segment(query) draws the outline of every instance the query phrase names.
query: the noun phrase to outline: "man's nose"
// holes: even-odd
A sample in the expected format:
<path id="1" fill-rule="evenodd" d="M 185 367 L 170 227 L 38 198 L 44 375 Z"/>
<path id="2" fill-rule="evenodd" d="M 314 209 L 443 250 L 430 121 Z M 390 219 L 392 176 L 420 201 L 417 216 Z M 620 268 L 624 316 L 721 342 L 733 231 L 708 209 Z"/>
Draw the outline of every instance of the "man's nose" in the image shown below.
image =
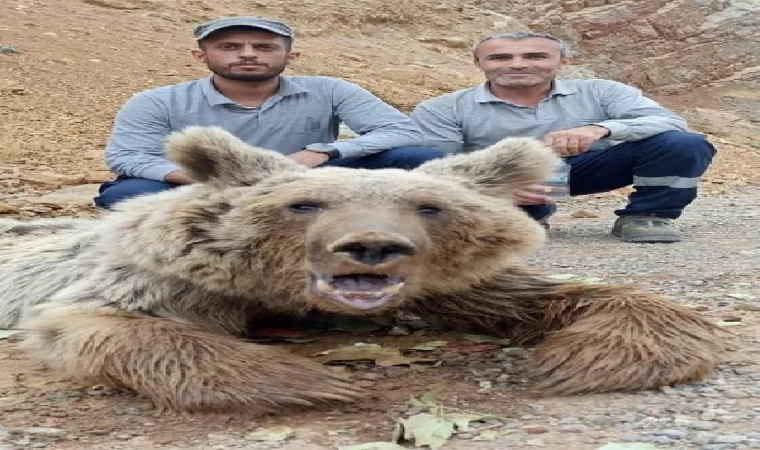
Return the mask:
<path id="1" fill-rule="evenodd" d="M 527 60 L 524 59 L 519 57 L 514 57 L 508 61 L 508 66 L 515 69 L 520 69 L 528 67 Z"/>
<path id="2" fill-rule="evenodd" d="M 240 57 L 250 59 L 255 59 L 259 56 L 255 50 L 252 46 L 243 46 L 240 53 Z"/>

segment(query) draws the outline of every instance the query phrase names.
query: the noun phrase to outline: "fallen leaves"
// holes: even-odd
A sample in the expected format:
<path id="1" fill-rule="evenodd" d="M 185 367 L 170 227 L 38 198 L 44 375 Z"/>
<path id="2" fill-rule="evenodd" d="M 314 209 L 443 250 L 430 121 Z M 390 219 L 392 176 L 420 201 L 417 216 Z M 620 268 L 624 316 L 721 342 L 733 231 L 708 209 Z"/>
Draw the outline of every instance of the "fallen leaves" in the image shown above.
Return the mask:
<path id="1" fill-rule="evenodd" d="M 401 354 L 401 351 L 395 348 L 383 347 L 377 344 L 356 343 L 356 344 L 318 353 L 314 356 L 317 361 L 324 363 L 340 364 L 345 363 L 350 363 L 358 361 L 373 361 L 376 366 L 387 367 L 401 365 L 410 365 L 414 363 L 435 363 L 437 360 L 417 357 L 408 357 Z"/>
<path id="2" fill-rule="evenodd" d="M 499 436 L 499 432 L 493 428 L 503 427 L 505 419 L 490 415 L 441 405 L 430 392 L 417 398 L 411 397 L 410 402 L 411 407 L 417 409 L 422 408 L 422 412 L 407 417 L 398 419 L 394 428 L 390 442 L 375 442 L 343 447 L 338 450 L 393 450 L 406 449 L 398 443 L 411 442 L 415 448 L 424 447 L 435 449 L 443 447 L 455 434 L 468 432 L 477 433 L 472 440 L 492 440 Z M 483 423 L 494 419 L 498 424 L 476 428 L 472 428 L 472 423 Z"/>

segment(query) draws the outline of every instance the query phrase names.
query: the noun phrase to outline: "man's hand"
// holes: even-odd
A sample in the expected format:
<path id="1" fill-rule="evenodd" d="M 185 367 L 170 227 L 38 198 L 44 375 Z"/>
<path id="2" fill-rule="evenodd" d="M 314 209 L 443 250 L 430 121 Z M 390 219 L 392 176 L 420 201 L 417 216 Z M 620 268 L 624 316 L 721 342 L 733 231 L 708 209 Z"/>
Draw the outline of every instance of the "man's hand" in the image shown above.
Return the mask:
<path id="1" fill-rule="evenodd" d="M 551 187 L 539 185 L 529 185 L 520 190 L 516 191 L 514 195 L 513 200 L 516 205 L 537 205 L 553 203 L 555 201 L 550 197 L 548 196 L 552 191 Z"/>
<path id="2" fill-rule="evenodd" d="M 560 156 L 564 157 L 577 155 L 586 152 L 594 141 L 598 140 L 606 136 L 610 132 L 607 128 L 595 125 L 584 126 L 553 132 L 546 135 L 544 139 L 544 143 L 549 146 Z"/>
<path id="3" fill-rule="evenodd" d="M 292 159 L 301 164 L 305 165 L 309 167 L 315 167 L 328 161 L 329 157 L 327 154 L 308 150 L 302 150 L 287 156 Z"/>
<path id="4" fill-rule="evenodd" d="M 188 184 L 192 184 L 198 181 L 194 179 L 182 169 L 180 169 L 171 172 L 164 177 L 164 181 L 175 184 L 181 185 Z"/>

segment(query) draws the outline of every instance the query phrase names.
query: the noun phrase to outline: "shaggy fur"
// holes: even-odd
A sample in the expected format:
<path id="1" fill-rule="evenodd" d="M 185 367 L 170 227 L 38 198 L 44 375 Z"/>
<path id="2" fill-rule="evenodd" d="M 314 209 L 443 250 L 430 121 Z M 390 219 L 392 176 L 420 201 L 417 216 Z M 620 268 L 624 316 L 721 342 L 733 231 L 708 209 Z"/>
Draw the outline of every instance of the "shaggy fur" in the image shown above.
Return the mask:
<path id="1" fill-rule="evenodd" d="M 0 221 L 0 329 L 16 326 L 25 330 L 24 347 L 51 366 L 76 378 L 130 389 L 150 398 L 158 407 L 176 410 L 241 410 L 280 411 L 285 407 L 354 400 L 360 393 L 352 384 L 313 362 L 275 348 L 242 342 L 248 326 L 278 316 L 302 317 L 310 313 L 376 315 L 409 312 L 452 329 L 489 333 L 537 343 L 531 367 L 544 379 L 536 389 L 546 393 L 577 393 L 650 388 L 705 378 L 717 363 L 721 342 L 713 324 L 664 298 L 621 286 L 593 286 L 552 280 L 525 268 L 521 258 L 544 241 L 543 229 L 513 204 L 509 197 L 520 187 L 546 179 L 556 160 L 551 151 L 533 139 L 506 139 L 485 150 L 429 162 L 414 171 L 328 168 L 308 169 L 275 152 L 250 147 L 219 128 L 192 127 L 170 137 L 166 154 L 203 183 L 126 201 L 98 220 Z"/>

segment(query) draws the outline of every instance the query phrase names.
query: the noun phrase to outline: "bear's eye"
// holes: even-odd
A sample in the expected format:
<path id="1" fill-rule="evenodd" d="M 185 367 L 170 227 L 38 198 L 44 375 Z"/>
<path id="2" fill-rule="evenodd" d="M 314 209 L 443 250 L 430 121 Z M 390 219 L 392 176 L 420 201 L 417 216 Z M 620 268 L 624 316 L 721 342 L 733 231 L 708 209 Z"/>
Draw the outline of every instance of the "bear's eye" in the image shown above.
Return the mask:
<path id="1" fill-rule="evenodd" d="M 288 208 L 292 211 L 298 213 L 306 213 L 317 212 L 323 209 L 322 205 L 318 203 L 314 202 L 303 201 L 301 202 L 296 202 L 289 205 L 288 204 Z"/>
<path id="2" fill-rule="evenodd" d="M 443 209 L 439 207 L 434 205 L 421 205 L 417 207 L 417 212 L 422 215 L 427 216 L 435 216 L 439 214 L 442 210 Z"/>

